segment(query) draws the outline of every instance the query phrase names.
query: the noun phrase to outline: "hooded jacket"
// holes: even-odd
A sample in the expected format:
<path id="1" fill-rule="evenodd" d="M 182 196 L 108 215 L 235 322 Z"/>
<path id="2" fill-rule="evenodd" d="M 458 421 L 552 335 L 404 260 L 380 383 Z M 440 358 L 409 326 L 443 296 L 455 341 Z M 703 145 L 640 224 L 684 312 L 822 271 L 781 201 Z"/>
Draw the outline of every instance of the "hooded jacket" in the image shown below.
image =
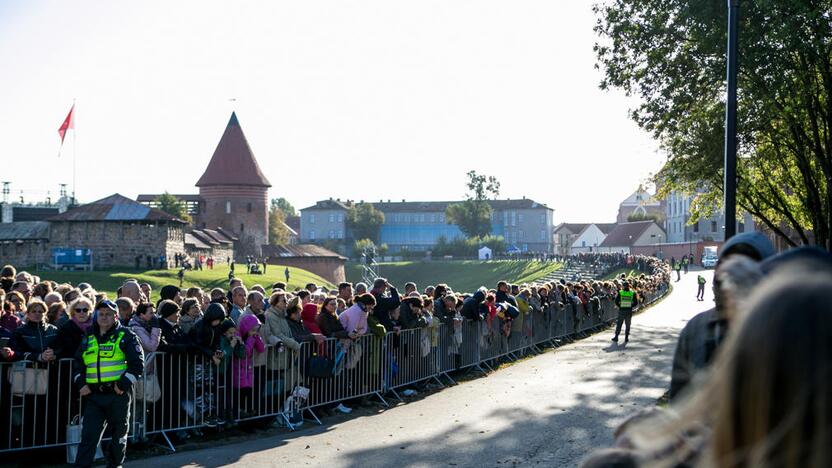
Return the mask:
<path id="1" fill-rule="evenodd" d="M 401 305 L 401 298 L 395 287 L 389 287 L 390 295 L 388 296 L 384 296 L 377 290 L 373 290 L 372 293 L 376 301 L 376 305 L 373 309 L 373 314 L 378 320 L 387 330 L 391 330 L 393 326 L 390 317 L 390 312 Z"/>
<path id="2" fill-rule="evenodd" d="M 225 319 L 225 310 L 220 304 L 211 304 L 206 311 L 204 317 L 195 323 L 189 334 L 191 340 L 194 346 L 204 355 L 209 358 L 213 356 L 215 352 L 219 347 L 219 342 L 220 338 L 219 327 L 223 319 Z M 210 324 L 216 320 L 220 320 L 220 324 L 215 327 Z"/>
<path id="3" fill-rule="evenodd" d="M 265 353 L 265 345 L 261 336 L 257 334 L 248 337 L 249 332 L 253 329 L 260 326 L 260 322 L 255 315 L 245 315 L 240 318 L 238 333 L 243 343 L 236 345 L 239 347 L 243 347 L 244 351 L 241 358 L 236 352 L 232 363 L 234 373 L 233 383 L 236 388 L 249 388 L 253 386 L 254 362 L 254 355 Z"/>
<path id="4" fill-rule="evenodd" d="M 487 315 L 488 311 L 487 306 L 484 306 L 485 297 L 486 295 L 484 291 L 478 290 L 470 297 L 464 300 L 461 313 L 464 318 L 475 321 L 480 321 Z"/>
<path id="5" fill-rule="evenodd" d="M 316 304 L 309 303 L 304 305 L 301 313 L 301 318 L 303 325 L 305 329 L 312 333 L 322 334 L 321 330 L 317 323 L 316 319 L 318 314 L 318 308 Z"/>

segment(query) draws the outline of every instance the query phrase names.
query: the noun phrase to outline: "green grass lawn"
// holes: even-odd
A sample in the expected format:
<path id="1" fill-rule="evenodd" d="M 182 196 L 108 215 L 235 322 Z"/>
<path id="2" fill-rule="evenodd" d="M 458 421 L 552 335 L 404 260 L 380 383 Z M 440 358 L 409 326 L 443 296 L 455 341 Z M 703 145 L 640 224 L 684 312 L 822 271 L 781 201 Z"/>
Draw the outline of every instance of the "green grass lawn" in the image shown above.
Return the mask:
<path id="1" fill-rule="evenodd" d="M 495 287 L 498 281 L 505 280 L 514 283 L 532 282 L 545 276 L 549 273 L 561 268 L 561 264 L 550 262 L 524 261 L 437 261 L 425 262 L 417 261 L 382 263 L 378 273 L 400 289 L 408 281 L 415 282 L 420 291 L 430 284 L 446 283 L 455 291 L 471 292 L 482 285 L 490 288 Z M 360 264 L 348 263 L 346 272 L 348 281 L 356 282 L 362 281 Z"/>
<path id="2" fill-rule="evenodd" d="M 28 269 L 34 274 L 59 283 L 67 282 L 73 284 L 84 282 L 90 283 L 96 290 L 106 292 L 110 298 L 115 297 L 115 291 L 127 278 L 134 278 L 141 282 L 148 282 L 153 287 L 152 298 L 153 302 L 158 299 L 158 292 L 161 287 L 167 284 L 178 285 L 177 270 L 143 270 L 139 271 L 111 270 L 105 270 L 89 272 L 79 271 L 36 271 Z M 183 286 L 184 288 L 196 286 L 206 289 L 217 287 L 227 289 L 229 268 L 226 264 L 216 266 L 213 270 L 205 269 L 201 271 L 186 271 Z M 247 287 L 260 283 L 268 292 L 273 283 L 280 281 L 285 281 L 284 271 L 286 267 L 277 265 L 268 265 L 266 275 L 250 275 L 245 273 L 245 264 L 237 264 L 235 270 L 237 277 L 241 278 Z M 290 275 L 289 288 L 303 287 L 308 283 L 313 282 L 318 285 L 332 287 L 331 283 L 316 275 L 300 268 L 289 267 Z"/>

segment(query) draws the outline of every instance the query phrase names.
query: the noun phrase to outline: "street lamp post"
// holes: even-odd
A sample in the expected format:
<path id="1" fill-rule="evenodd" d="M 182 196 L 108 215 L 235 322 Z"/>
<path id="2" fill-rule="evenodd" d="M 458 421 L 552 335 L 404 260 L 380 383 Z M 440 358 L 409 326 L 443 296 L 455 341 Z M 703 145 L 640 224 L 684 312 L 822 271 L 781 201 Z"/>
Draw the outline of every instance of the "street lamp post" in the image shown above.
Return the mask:
<path id="1" fill-rule="evenodd" d="M 724 196 L 725 234 L 724 239 L 726 241 L 734 235 L 736 230 L 736 189 L 737 143 L 736 118 L 737 104 L 737 74 L 738 20 L 740 0 L 728 0 L 728 33 L 727 56 L 727 85 L 725 131 L 724 168 Z"/>

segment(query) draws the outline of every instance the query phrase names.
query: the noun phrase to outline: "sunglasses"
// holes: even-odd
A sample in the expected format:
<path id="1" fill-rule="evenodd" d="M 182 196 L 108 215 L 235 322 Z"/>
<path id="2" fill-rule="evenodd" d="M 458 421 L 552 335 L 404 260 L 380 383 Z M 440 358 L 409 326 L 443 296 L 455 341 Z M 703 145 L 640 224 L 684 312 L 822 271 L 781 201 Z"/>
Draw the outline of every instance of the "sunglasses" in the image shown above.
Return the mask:
<path id="1" fill-rule="evenodd" d="M 86 308 L 77 308 L 75 309 L 74 309 L 76 313 L 85 313 L 89 312 L 90 309 Z"/>

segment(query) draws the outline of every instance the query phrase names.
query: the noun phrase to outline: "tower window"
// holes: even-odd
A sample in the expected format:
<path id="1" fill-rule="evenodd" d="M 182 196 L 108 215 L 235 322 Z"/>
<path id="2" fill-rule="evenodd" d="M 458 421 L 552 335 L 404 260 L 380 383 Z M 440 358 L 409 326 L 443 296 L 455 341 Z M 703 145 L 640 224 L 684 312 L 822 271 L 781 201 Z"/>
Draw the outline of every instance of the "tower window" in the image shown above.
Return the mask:
<path id="1" fill-rule="evenodd" d="M 230 201 L 226 201 L 225 210 L 227 215 L 231 213 L 231 203 Z"/>
<path id="2" fill-rule="evenodd" d="M 240 232 L 242 233 L 244 230 L 244 225 L 242 222 L 240 225 Z"/>
<path id="3" fill-rule="evenodd" d="M 250 203 L 247 203 L 247 212 L 251 213 L 252 211 L 252 203 L 248 202 Z"/>

